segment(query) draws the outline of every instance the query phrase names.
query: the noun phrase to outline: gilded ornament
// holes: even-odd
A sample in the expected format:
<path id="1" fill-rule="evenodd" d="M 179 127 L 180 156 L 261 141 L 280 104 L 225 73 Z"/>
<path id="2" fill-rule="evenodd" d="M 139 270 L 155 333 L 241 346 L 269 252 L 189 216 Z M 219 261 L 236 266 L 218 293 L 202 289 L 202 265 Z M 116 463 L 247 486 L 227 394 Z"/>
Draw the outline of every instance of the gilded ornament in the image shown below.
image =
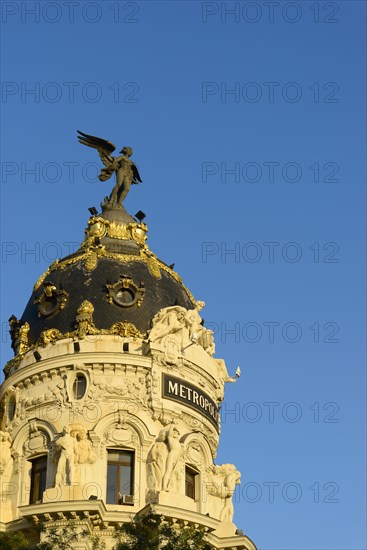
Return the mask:
<path id="1" fill-rule="evenodd" d="M 102 238 L 107 236 L 113 239 L 124 240 L 133 240 L 141 246 L 145 246 L 145 242 L 147 238 L 147 226 L 143 223 L 120 223 L 116 221 L 111 221 L 99 216 L 94 216 L 88 220 L 88 227 L 85 231 L 85 239 L 82 244 L 82 248 L 87 249 L 94 245 L 96 238 Z"/>
<path id="2" fill-rule="evenodd" d="M 51 343 L 52 344 L 62 339 L 69 338 L 78 338 L 83 339 L 85 335 L 89 334 L 94 335 L 117 335 L 123 337 L 130 337 L 135 340 L 138 338 L 144 339 L 147 335 L 140 332 L 133 323 L 125 322 L 127 321 L 114 323 L 109 329 L 97 329 L 91 319 L 94 309 L 90 302 L 84 301 L 79 308 L 77 318 L 77 327 L 73 332 L 61 333 L 57 328 L 48 329 L 42 332 L 36 344 L 31 348 L 44 347 Z M 17 367 L 22 357 L 18 356 L 6 364 L 5 370 L 9 372 L 12 367 Z"/>
<path id="3" fill-rule="evenodd" d="M 78 315 L 76 317 L 76 328 L 73 334 L 82 340 L 86 335 L 90 334 L 91 335 L 99 333 L 93 322 L 92 317 L 94 311 L 94 307 L 92 303 L 85 299 L 81 304 L 77 310 Z"/>
<path id="4" fill-rule="evenodd" d="M 123 307 L 130 307 L 136 304 L 138 308 L 141 306 L 145 292 L 144 282 L 140 282 L 140 287 L 137 286 L 130 277 L 120 275 L 120 280 L 112 284 L 107 284 L 108 296 L 107 301 Z"/>
<path id="5" fill-rule="evenodd" d="M 146 224 L 142 223 L 138 224 L 130 224 L 131 226 L 131 236 L 134 241 L 141 245 L 145 245 L 145 242 L 147 238 L 147 228 Z"/>
<path id="6" fill-rule="evenodd" d="M 101 238 L 105 236 L 107 232 L 107 230 L 109 223 L 108 221 L 101 217 L 92 217 L 92 218 L 88 220 L 88 228 L 86 231 L 87 235 L 96 238 Z"/>
<path id="7" fill-rule="evenodd" d="M 148 269 L 151 275 L 157 279 L 161 279 L 161 274 L 159 262 L 158 263 L 157 259 L 152 256 L 146 256 L 147 266 L 148 264 Z"/>
<path id="8" fill-rule="evenodd" d="M 76 318 L 77 321 L 83 319 L 87 319 L 91 320 L 91 317 L 94 312 L 94 307 L 92 303 L 87 300 L 84 300 L 81 304 L 77 310 L 78 315 Z"/>
<path id="9" fill-rule="evenodd" d="M 43 330 L 36 344 L 36 346 L 40 345 L 40 346 L 44 347 L 51 343 L 53 344 L 58 340 L 62 338 L 63 338 L 63 334 L 57 329 L 53 328 L 51 329 Z"/>
<path id="10" fill-rule="evenodd" d="M 58 268 L 60 261 L 59 259 L 56 259 L 49 267 L 39 278 L 36 282 L 34 286 L 34 291 L 38 290 L 38 289 L 43 282 L 46 277 L 50 274 L 50 272 Z"/>
<path id="11" fill-rule="evenodd" d="M 98 257 L 95 251 L 89 250 L 84 260 L 84 266 L 87 271 L 92 271 L 97 267 L 98 261 Z"/>
<path id="12" fill-rule="evenodd" d="M 144 246 L 147 238 L 147 228 L 146 224 L 142 223 L 132 223 L 122 224 L 114 221 L 108 222 L 107 230 L 107 234 L 110 238 L 124 240 L 134 240 L 138 244 Z"/>
<path id="13" fill-rule="evenodd" d="M 168 273 L 183 287 L 193 304 L 197 305 L 194 297 L 190 291 L 183 283 L 181 278 L 177 273 L 162 262 L 151 252 L 146 244 L 141 250 L 139 255 L 114 253 L 112 252 L 107 252 L 103 245 L 92 249 L 97 255 L 97 259 L 103 257 L 124 263 L 132 261 L 142 261 L 147 263 L 149 271 L 155 278 L 160 279 L 162 270 Z M 92 260 L 87 260 L 88 254 L 90 254 L 91 247 L 85 252 L 83 251 L 80 255 L 60 261 L 61 260 L 56 260 L 37 282 L 35 286 L 35 291 L 38 284 L 37 289 L 45 278 L 52 271 L 60 269 L 62 270 L 69 266 L 82 261 L 90 264 L 92 268 L 91 270 L 95 269 L 94 262 L 92 265 Z M 93 262 L 97 261 L 94 257 Z"/>
<path id="14" fill-rule="evenodd" d="M 58 290 L 54 284 L 49 281 L 43 282 L 44 289 L 42 294 L 37 298 L 35 298 L 34 303 L 38 305 L 38 316 L 48 316 L 54 313 L 58 310 L 64 309 L 66 303 L 68 298 L 68 293 L 62 289 Z"/>
<path id="15" fill-rule="evenodd" d="M 142 339 L 146 336 L 138 330 L 133 323 L 131 323 L 124 321 L 126 322 L 118 322 L 112 325 L 110 329 L 105 332 L 112 334 L 118 335 L 124 337 L 132 337 L 134 340 L 138 338 L 142 338 Z"/>
<path id="16" fill-rule="evenodd" d="M 90 246 L 87 250 L 85 254 L 78 259 L 83 259 L 84 263 L 84 266 L 87 271 L 93 271 L 97 266 L 99 258 L 106 255 L 105 245 L 99 245 L 95 247 Z"/>
<path id="17" fill-rule="evenodd" d="M 130 233 L 128 229 L 128 224 L 123 224 L 113 221 L 112 220 L 109 224 L 107 233 L 110 238 L 125 240 L 128 240 L 130 237 Z"/>
<path id="18" fill-rule="evenodd" d="M 18 338 L 16 342 L 16 350 L 17 354 L 22 354 L 26 353 L 29 349 L 28 334 L 30 327 L 28 321 L 19 328 L 19 334 Z"/>

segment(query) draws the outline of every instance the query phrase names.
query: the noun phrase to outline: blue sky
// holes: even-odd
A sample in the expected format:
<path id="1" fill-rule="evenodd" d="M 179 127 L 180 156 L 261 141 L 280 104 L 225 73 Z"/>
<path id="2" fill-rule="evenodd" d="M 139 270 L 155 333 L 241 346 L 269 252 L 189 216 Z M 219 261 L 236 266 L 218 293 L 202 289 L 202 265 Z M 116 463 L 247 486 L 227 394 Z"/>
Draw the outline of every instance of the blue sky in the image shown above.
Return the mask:
<path id="1" fill-rule="evenodd" d="M 13 312 L 20 318 L 36 279 L 56 257 L 67 255 L 82 240 L 90 206 L 98 205 L 110 188 L 96 179 L 98 159 L 94 152 L 76 143 L 76 128 L 132 148 L 144 183 L 133 188 L 125 204 L 129 212 L 146 211 L 150 246 L 167 264 L 173 263 L 196 298 L 206 300 L 203 318 L 216 331 L 217 357 L 224 357 L 231 373 L 241 364 L 242 377 L 227 388 L 218 463 L 234 462 L 242 473 L 242 484 L 236 496 L 236 523 L 262 550 L 365 550 L 365 377 L 364 364 L 365 306 L 364 273 L 365 241 L 365 2 L 198 2 L 81 2 L 2 2 L 2 343 L 2 364 L 12 356 L 5 323 Z"/>

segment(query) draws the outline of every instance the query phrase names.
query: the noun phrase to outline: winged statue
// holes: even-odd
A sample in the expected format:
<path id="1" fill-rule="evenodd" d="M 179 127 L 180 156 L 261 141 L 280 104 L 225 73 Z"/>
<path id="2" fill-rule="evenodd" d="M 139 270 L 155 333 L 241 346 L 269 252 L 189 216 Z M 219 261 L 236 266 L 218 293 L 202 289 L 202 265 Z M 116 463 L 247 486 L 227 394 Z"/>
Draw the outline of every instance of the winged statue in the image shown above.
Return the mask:
<path id="1" fill-rule="evenodd" d="M 115 157 L 111 155 L 115 151 L 116 147 L 112 142 L 90 135 L 84 133 L 78 130 L 78 139 L 81 144 L 97 149 L 100 158 L 105 166 L 98 177 L 100 181 L 107 181 L 115 171 L 116 175 L 116 182 L 109 198 L 105 197 L 105 205 L 115 206 L 121 205 L 128 193 L 132 184 L 138 184 L 142 181 L 135 163 L 129 160 L 133 153 L 132 147 L 124 146 L 120 152 L 121 156 Z"/>

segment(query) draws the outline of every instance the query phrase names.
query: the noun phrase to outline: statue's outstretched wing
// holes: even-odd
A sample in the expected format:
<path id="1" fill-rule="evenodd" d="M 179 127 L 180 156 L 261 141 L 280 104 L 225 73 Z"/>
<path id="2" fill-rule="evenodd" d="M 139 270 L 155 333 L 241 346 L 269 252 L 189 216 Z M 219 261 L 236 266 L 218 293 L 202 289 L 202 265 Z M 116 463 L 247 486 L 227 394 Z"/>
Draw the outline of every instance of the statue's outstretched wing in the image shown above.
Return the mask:
<path id="1" fill-rule="evenodd" d="M 107 166 L 114 161 L 111 155 L 116 148 L 116 147 L 112 142 L 90 135 L 84 133 L 78 130 L 78 135 L 77 137 L 80 143 L 93 148 L 97 149 L 100 157 L 103 163 Z"/>
<path id="2" fill-rule="evenodd" d="M 133 170 L 134 179 L 132 183 L 135 183 L 142 182 L 142 180 L 139 173 L 137 168 L 135 164 L 133 162 L 132 164 L 132 172 Z"/>

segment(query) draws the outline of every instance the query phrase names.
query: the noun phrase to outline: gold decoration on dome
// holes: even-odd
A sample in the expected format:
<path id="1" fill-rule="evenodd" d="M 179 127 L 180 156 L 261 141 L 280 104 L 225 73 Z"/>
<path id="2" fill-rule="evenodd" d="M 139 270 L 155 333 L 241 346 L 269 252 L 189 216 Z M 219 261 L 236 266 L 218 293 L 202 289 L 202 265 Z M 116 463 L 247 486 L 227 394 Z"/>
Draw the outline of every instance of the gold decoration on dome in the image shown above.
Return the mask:
<path id="1" fill-rule="evenodd" d="M 59 258 L 58 260 L 57 258 L 49 267 L 39 278 L 36 282 L 34 286 L 34 291 L 38 290 L 38 289 L 45 279 L 51 272 L 55 270 L 60 262 Z"/>
<path id="2" fill-rule="evenodd" d="M 88 227 L 85 231 L 85 238 L 81 245 L 82 248 L 87 249 L 94 244 L 96 239 L 99 239 L 105 236 L 107 232 L 107 220 L 99 216 L 94 216 L 88 220 Z"/>
<path id="3" fill-rule="evenodd" d="M 113 303 L 122 307 L 130 307 L 136 304 L 138 308 L 141 306 L 145 292 L 144 282 L 140 282 L 140 287 L 137 286 L 130 277 L 120 275 L 120 280 L 112 284 L 107 284 L 106 286 L 108 293 L 107 301 L 112 304 Z"/>
<path id="4" fill-rule="evenodd" d="M 158 263 L 157 259 L 152 256 L 147 255 L 146 258 L 148 269 L 151 275 L 157 279 L 161 279 L 162 275 L 161 274 L 159 262 Z"/>
<path id="5" fill-rule="evenodd" d="M 107 227 L 107 236 L 111 238 L 123 240 L 133 240 L 143 247 L 147 238 L 147 228 L 146 224 L 142 223 L 138 223 L 132 222 L 127 224 L 123 224 L 113 221 L 111 221 Z"/>
<path id="6" fill-rule="evenodd" d="M 118 322 L 112 325 L 110 329 L 106 333 L 118 335 L 124 337 L 132 337 L 135 341 L 135 339 L 140 338 L 145 339 L 146 335 L 141 333 L 135 326 L 133 323 L 128 322 Z"/>
<path id="7" fill-rule="evenodd" d="M 43 282 L 44 289 L 43 292 L 39 297 L 34 299 L 34 303 L 38 305 L 38 317 L 44 316 L 48 316 L 54 313 L 58 310 L 64 309 L 66 303 L 68 298 L 68 294 L 66 291 L 59 289 L 50 281 Z"/>
<path id="8" fill-rule="evenodd" d="M 97 247 L 93 247 L 88 248 L 86 253 L 84 257 L 83 258 L 84 262 L 84 266 L 87 271 L 92 271 L 97 267 L 99 258 L 105 255 L 105 246 L 101 245 Z"/>
<path id="9" fill-rule="evenodd" d="M 105 219 L 99 216 L 95 217 L 93 217 L 88 220 L 88 229 L 85 230 L 86 236 L 87 237 L 101 238 L 105 236 L 107 231 L 108 223 Z"/>
<path id="10" fill-rule="evenodd" d="M 58 329 L 54 328 L 50 329 L 49 329 L 42 331 L 40 336 L 36 343 L 36 347 L 40 346 L 45 347 L 50 343 L 55 344 L 55 342 L 63 338 L 64 338 L 64 336 Z"/>
<path id="11" fill-rule="evenodd" d="M 110 221 L 100 216 L 94 216 L 88 220 L 88 227 L 85 231 L 85 239 L 82 244 L 82 248 L 86 249 L 93 245 L 96 239 L 99 239 L 106 236 L 113 239 L 124 240 L 132 240 L 141 246 L 144 246 L 147 238 L 147 224 L 134 222 L 126 223 L 120 223 L 116 221 Z"/>
<path id="12" fill-rule="evenodd" d="M 59 340 L 67 338 L 82 339 L 87 335 L 117 335 L 123 337 L 131 337 L 135 340 L 138 338 L 145 339 L 147 335 L 139 331 L 134 324 L 126 321 L 114 323 L 109 329 L 97 329 L 91 319 L 94 309 L 91 303 L 85 300 L 78 309 L 81 312 L 77 316 L 77 327 L 73 332 L 61 333 L 57 328 L 48 329 L 42 332 L 40 337 L 32 348 L 36 348 L 40 346 L 45 348 L 49 343 L 54 344 Z M 92 306 L 93 310 L 92 312 L 90 306 Z M 83 320 L 79 318 L 83 316 Z"/>
<path id="13" fill-rule="evenodd" d="M 107 251 L 103 245 L 95 247 L 90 246 L 84 251 L 77 256 L 63 260 L 56 260 L 42 276 L 40 277 L 35 286 L 35 291 L 47 276 L 52 272 L 56 270 L 63 270 L 67 267 L 81 261 L 85 263 L 86 269 L 91 270 L 95 269 L 97 260 L 101 258 L 107 258 L 124 263 L 140 261 L 146 262 L 150 273 L 157 279 L 161 278 L 161 269 L 169 274 L 183 287 L 193 304 L 196 305 L 196 300 L 188 288 L 184 284 L 180 276 L 175 271 L 165 264 L 154 254 L 150 250 L 147 244 L 141 247 L 139 255 L 115 253 Z M 136 224 L 140 226 L 145 224 Z"/>
<path id="14" fill-rule="evenodd" d="M 19 329 L 19 333 L 16 345 L 17 345 L 17 354 L 21 354 L 20 355 L 25 353 L 29 350 L 28 333 L 30 329 L 30 326 L 28 322 L 24 323 Z"/>
<path id="15" fill-rule="evenodd" d="M 84 266 L 87 271 L 92 271 L 97 267 L 98 261 L 98 256 L 96 252 L 91 250 L 88 250 L 88 252 L 84 260 Z"/>
<path id="16" fill-rule="evenodd" d="M 146 224 L 142 223 L 130 223 L 130 228 L 132 239 L 136 242 L 141 245 L 145 245 L 145 242 L 147 238 L 147 228 Z"/>
<path id="17" fill-rule="evenodd" d="M 79 339 L 83 339 L 87 335 L 91 335 L 99 333 L 93 322 L 92 317 L 94 311 L 94 307 L 92 303 L 85 299 L 81 304 L 77 310 L 78 315 L 76 317 L 76 327 L 75 331 L 70 334 L 75 334 Z"/>
<path id="18" fill-rule="evenodd" d="M 26 353 L 29 349 L 28 333 L 30 329 L 29 323 L 27 322 L 22 325 L 20 320 L 18 320 L 13 314 L 9 320 L 10 332 L 12 343 L 12 347 L 16 355 L 22 355 Z"/>
<path id="19" fill-rule="evenodd" d="M 92 303 L 87 300 L 84 300 L 81 304 L 77 310 L 78 315 L 77 315 L 76 319 L 77 321 L 85 319 L 91 320 L 92 319 L 92 315 L 94 312 L 94 307 Z"/>
<path id="20" fill-rule="evenodd" d="M 97 329 L 94 324 L 92 318 L 94 307 L 88 300 L 84 300 L 77 310 L 76 323 L 75 331 L 64 333 L 55 328 L 45 329 L 41 334 L 35 344 L 29 346 L 28 339 L 28 334 L 30 327 L 27 322 L 23 325 L 19 327 L 19 321 L 14 317 L 11 323 L 13 333 L 15 356 L 6 365 L 4 369 L 5 376 L 7 376 L 12 372 L 18 368 L 26 352 L 39 347 L 45 347 L 50 344 L 55 344 L 57 341 L 68 338 L 77 339 L 82 339 L 87 335 L 112 335 L 137 339 L 146 339 L 147 334 L 139 331 L 134 324 L 126 321 L 114 323 L 109 329 Z"/>
<path id="21" fill-rule="evenodd" d="M 112 222 L 108 222 L 107 231 L 107 235 L 111 238 L 123 240 L 127 240 L 130 238 L 130 234 L 128 230 L 128 225 L 126 224 L 119 223 L 115 221 L 110 221 Z"/>

